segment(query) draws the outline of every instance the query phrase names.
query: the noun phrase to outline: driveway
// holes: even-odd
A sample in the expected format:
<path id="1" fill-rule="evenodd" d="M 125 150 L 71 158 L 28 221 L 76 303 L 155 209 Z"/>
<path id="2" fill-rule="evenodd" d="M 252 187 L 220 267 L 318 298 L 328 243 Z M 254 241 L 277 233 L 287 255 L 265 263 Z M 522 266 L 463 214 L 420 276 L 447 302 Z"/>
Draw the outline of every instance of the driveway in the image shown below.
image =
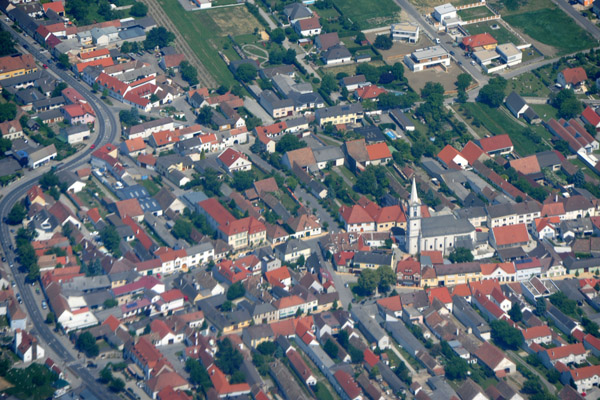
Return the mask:
<path id="1" fill-rule="evenodd" d="M 254 98 L 248 96 L 244 98 L 244 107 L 255 116 L 262 120 L 263 125 L 270 125 L 274 123 L 274 120 Z"/>

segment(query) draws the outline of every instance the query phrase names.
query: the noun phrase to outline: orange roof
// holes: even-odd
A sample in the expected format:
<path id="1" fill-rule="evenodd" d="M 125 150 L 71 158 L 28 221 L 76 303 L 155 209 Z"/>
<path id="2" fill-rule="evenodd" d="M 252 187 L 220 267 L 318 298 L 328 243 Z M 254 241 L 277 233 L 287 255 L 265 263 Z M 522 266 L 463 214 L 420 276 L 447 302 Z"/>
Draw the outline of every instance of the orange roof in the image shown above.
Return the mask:
<path id="1" fill-rule="evenodd" d="M 207 370 L 213 385 L 220 397 L 225 397 L 229 394 L 250 393 L 250 387 L 247 383 L 231 384 L 228 381 L 226 376 L 217 366 L 213 364 Z"/>
<path id="2" fill-rule="evenodd" d="M 135 137 L 137 138 L 126 140 L 125 143 L 126 147 L 129 152 L 133 152 L 145 149 L 146 146 L 142 137 Z"/>
<path id="3" fill-rule="evenodd" d="M 542 204 L 541 216 L 543 217 L 550 216 L 560 216 L 565 214 L 564 203 L 562 202 L 554 202 L 550 203 L 546 203 Z"/>
<path id="4" fill-rule="evenodd" d="M 423 251 L 420 253 L 421 257 L 426 256 L 428 256 L 433 264 L 443 264 L 443 256 L 441 252 L 442 251 Z"/>
<path id="5" fill-rule="evenodd" d="M 87 60 L 92 58 L 101 57 L 110 57 L 110 53 L 108 49 L 106 48 L 101 48 L 103 49 L 99 49 L 92 51 L 80 54 L 80 58 L 83 60 Z"/>
<path id="6" fill-rule="evenodd" d="M 516 159 L 510 161 L 510 166 L 516 170 L 524 175 L 528 175 L 537 173 L 541 172 L 541 169 L 537 159 L 536 155 L 532 155 L 527 157 Z"/>
<path id="7" fill-rule="evenodd" d="M 550 227 L 555 230 L 557 230 L 552 226 L 560 223 L 560 219 L 557 215 L 552 217 L 542 218 L 536 218 L 534 222 L 535 222 L 537 232 L 539 232 L 545 228 L 546 227 Z"/>
<path id="8" fill-rule="evenodd" d="M 497 279 L 490 279 L 486 280 L 478 281 L 473 281 L 469 282 L 469 286 L 473 294 L 480 291 L 483 295 L 487 296 L 491 295 L 492 291 L 496 288 L 500 289 L 499 283 Z"/>
<path id="9" fill-rule="evenodd" d="M 513 146 L 512 142 L 507 133 L 499 135 L 483 138 L 478 141 L 482 149 L 487 153 L 498 151 L 504 149 L 512 148 Z"/>
<path id="10" fill-rule="evenodd" d="M 284 266 L 270 271 L 265 272 L 265 276 L 268 282 L 273 286 L 278 286 L 283 287 L 282 282 L 287 279 L 291 279 L 290 273 L 287 267 Z"/>
<path id="11" fill-rule="evenodd" d="M 64 3 L 60 1 L 53 1 L 55 2 L 51 2 L 42 4 L 42 6 L 44 10 L 44 12 L 47 12 L 50 8 L 54 11 L 59 14 L 65 12 L 64 5 Z"/>
<path id="12" fill-rule="evenodd" d="M 358 88 L 355 92 L 356 96 L 360 99 L 372 99 L 376 98 L 380 95 L 387 92 L 386 90 L 375 85 L 367 85 L 369 86 L 365 86 Z"/>
<path id="13" fill-rule="evenodd" d="M 281 132 L 287 129 L 287 125 L 285 121 L 280 122 L 276 123 L 266 126 L 260 126 L 255 128 L 256 132 L 260 134 L 261 133 L 266 135 L 267 137 L 279 134 Z"/>
<path id="14" fill-rule="evenodd" d="M 137 198 L 128 199 L 119 201 L 115 203 L 119 215 L 122 219 L 126 216 L 135 217 L 143 215 L 144 213 L 141 207 Z"/>
<path id="15" fill-rule="evenodd" d="M 522 330 L 522 334 L 525 340 L 529 340 L 537 338 L 551 336 L 552 332 L 550 328 L 546 325 L 540 325 L 542 326 L 537 326 Z"/>
<path id="16" fill-rule="evenodd" d="M 115 316 L 111 314 L 102 324 L 103 325 L 107 325 L 110 327 L 111 331 L 115 332 L 117 329 L 121 324 L 121 323 Z"/>
<path id="17" fill-rule="evenodd" d="M 512 225 L 497 227 L 493 228 L 492 231 L 495 241 L 498 246 L 505 246 L 509 245 L 514 244 L 524 243 L 529 241 L 529 236 L 527 230 L 526 224 L 515 224 L 517 225 Z"/>
<path id="18" fill-rule="evenodd" d="M 487 46 L 497 44 L 497 40 L 492 36 L 488 33 L 482 33 L 463 38 L 462 44 L 465 48 L 474 49 L 474 48 Z"/>
<path id="19" fill-rule="evenodd" d="M 173 143 L 179 142 L 179 137 L 177 132 L 165 130 L 166 131 L 161 131 L 153 133 L 152 136 L 157 146 L 164 146 Z"/>
<path id="20" fill-rule="evenodd" d="M 95 207 L 89 210 L 88 209 L 87 215 L 94 223 L 98 222 L 101 218 L 101 216 L 97 207 Z"/>
<path id="21" fill-rule="evenodd" d="M 448 144 L 439 152 L 437 156 L 444 164 L 450 168 L 457 169 L 461 169 L 461 166 L 457 163 L 455 161 L 457 157 L 462 157 L 461 153 L 452 146 Z"/>
<path id="22" fill-rule="evenodd" d="M 379 361 L 380 360 L 379 356 L 375 355 L 369 348 L 366 348 L 363 353 L 364 358 L 363 358 L 365 363 L 366 362 L 371 368 L 375 366 Z"/>
<path id="23" fill-rule="evenodd" d="M 452 303 L 452 298 L 447 287 L 436 287 L 438 288 L 433 288 L 428 291 L 429 302 L 432 303 L 434 298 L 436 298 L 445 304 L 449 304 Z"/>
<path id="24" fill-rule="evenodd" d="M 561 72 L 564 77 L 567 84 L 572 84 L 576 85 L 588 79 L 586 72 L 582 67 L 576 67 L 574 68 L 567 68 L 562 71 Z"/>
<path id="25" fill-rule="evenodd" d="M 588 366 L 574 369 L 570 370 L 571 378 L 576 382 L 580 380 L 584 380 L 589 379 L 595 376 L 600 376 L 600 365 L 591 365 L 593 366 Z"/>
<path id="26" fill-rule="evenodd" d="M 471 296 L 472 295 L 471 290 L 467 284 L 460 284 L 455 286 L 454 285 L 452 292 L 452 296 L 467 297 Z"/>
<path id="27" fill-rule="evenodd" d="M 76 64 L 76 66 L 78 73 L 82 73 L 84 69 L 89 66 L 99 66 L 106 67 L 114 65 L 113 59 L 109 57 L 107 58 L 103 58 L 87 62 L 81 62 Z M 98 80 L 100 77 L 99 75 Z"/>
<path id="28" fill-rule="evenodd" d="M 273 304 L 276 308 L 280 310 L 283 309 L 304 304 L 304 300 L 300 297 L 296 295 L 292 295 L 290 296 L 281 298 L 281 299 L 276 300 Z"/>
<path id="29" fill-rule="evenodd" d="M 172 302 L 178 300 L 185 298 L 184 297 L 183 293 L 178 289 L 172 289 L 165 292 L 159 295 L 165 302 Z"/>
<path id="30" fill-rule="evenodd" d="M 387 309 L 394 312 L 398 311 L 402 311 L 402 305 L 401 300 L 399 295 L 395 295 L 397 296 L 393 296 L 377 300 L 377 304 L 378 304 Z"/>
<path id="31" fill-rule="evenodd" d="M 385 142 L 384 142 L 369 145 L 367 145 L 366 148 L 369 158 L 369 160 L 373 161 L 378 160 L 384 160 L 392 157 L 390 150 Z"/>
<path id="32" fill-rule="evenodd" d="M 356 224 L 374 222 L 373 218 L 370 216 L 364 208 L 358 205 L 349 206 L 343 205 L 339 211 L 342 218 L 348 224 Z"/>
<path id="33" fill-rule="evenodd" d="M 503 270 L 507 273 L 510 274 L 514 274 L 515 272 L 515 268 L 513 263 L 511 262 L 507 262 L 503 263 L 490 263 L 482 264 L 480 265 L 482 274 L 485 275 L 490 275 L 499 268 Z"/>
<path id="34" fill-rule="evenodd" d="M 461 152 L 461 154 L 468 162 L 471 166 L 476 160 L 480 159 L 478 158 L 484 153 L 482 149 L 473 142 L 472 141 L 468 141 Z"/>
<path id="35" fill-rule="evenodd" d="M 153 156 L 149 154 L 142 154 L 137 157 L 138 162 L 142 164 L 148 165 L 152 165 L 152 166 L 156 164 L 156 158 Z"/>
<path id="36" fill-rule="evenodd" d="M 583 343 L 578 342 L 578 343 L 566 345 L 549 349 L 546 350 L 547 355 L 551 361 L 559 360 L 568 357 L 573 354 L 574 355 L 581 355 L 586 353 Z"/>

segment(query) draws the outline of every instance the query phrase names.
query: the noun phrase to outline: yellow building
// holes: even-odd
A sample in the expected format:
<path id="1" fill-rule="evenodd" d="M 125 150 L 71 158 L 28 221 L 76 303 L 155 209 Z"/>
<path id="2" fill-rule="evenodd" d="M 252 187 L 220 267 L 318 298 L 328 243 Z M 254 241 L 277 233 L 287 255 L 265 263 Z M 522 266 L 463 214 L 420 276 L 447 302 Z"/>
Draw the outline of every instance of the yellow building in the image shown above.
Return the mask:
<path id="1" fill-rule="evenodd" d="M 465 284 L 474 281 L 478 281 L 482 279 L 480 262 L 465 262 L 467 263 L 448 264 L 438 265 L 434 266 L 437 278 L 437 286 L 454 286 L 460 284 Z"/>
<path id="2" fill-rule="evenodd" d="M 0 80 L 2 80 L 35 72 L 38 68 L 32 55 L 28 54 L 17 56 L 8 56 L 0 58 Z"/>

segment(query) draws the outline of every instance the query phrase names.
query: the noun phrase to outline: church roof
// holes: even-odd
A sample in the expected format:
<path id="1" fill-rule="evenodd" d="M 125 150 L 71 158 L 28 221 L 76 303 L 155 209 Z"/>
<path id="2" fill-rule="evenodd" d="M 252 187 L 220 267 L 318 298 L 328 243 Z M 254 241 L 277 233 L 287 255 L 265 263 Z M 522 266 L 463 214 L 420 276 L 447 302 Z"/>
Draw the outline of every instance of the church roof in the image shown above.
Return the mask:
<path id="1" fill-rule="evenodd" d="M 469 234 L 475 231 L 475 229 L 471 223 L 466 219 L 457 219 L 452 215 L 442 215 L 438 216 L 433 216 L 429 218 L 423 218 L 421 221 L 421 236 L 425 238 L 426 237 L 450 236 L 453 235 L 464 235 Z"/>

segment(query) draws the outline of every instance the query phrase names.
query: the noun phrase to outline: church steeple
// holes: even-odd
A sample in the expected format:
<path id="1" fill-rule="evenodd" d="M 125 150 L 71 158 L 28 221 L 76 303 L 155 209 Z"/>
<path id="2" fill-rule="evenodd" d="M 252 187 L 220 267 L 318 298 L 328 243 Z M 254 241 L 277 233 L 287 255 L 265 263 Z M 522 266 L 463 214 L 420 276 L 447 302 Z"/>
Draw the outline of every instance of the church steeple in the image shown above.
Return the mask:
<path id="1" fill-rule="evenodd" d="M 421 222 L 421 201 L 418 196 L 415 178 L 413 178 L 411 194 L 409 201 L 409 205 L 408 228 L 406 234 L 406 238 L 407 252 L 412 255 L 418 254 L 420 246 Z"/>
<path id="2" fill-rule="evenodd" d="M 417 205 L 415 204 L 421 205 L 421 202 L 418 196 L 416 182 L 415 177 L 413 177 L 412 184 L 411 194 L 410 199 L 410 205 Z"/>

